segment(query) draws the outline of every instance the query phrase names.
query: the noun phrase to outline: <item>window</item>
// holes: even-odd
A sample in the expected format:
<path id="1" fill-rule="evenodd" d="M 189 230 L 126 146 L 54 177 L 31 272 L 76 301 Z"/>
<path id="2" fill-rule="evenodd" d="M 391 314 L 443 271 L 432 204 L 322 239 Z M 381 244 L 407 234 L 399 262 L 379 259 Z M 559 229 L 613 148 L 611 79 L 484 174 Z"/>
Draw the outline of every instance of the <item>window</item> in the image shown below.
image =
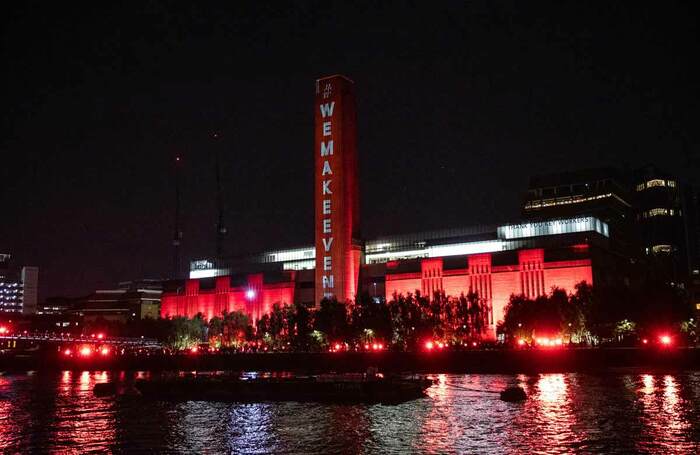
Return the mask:
<path id="1" fill-rule="evenodd" d="M 671 253 L 673 249 L 672 245 L 669 245 L 663 244 L 661 245 L 653 245 L 651 249 L 653 254 L 666 254 Z"/>
<path id="2" fill-rule="evenodd" d="M 677 183 L 673 180 L 652 179 L 645 182 L 641 183 L 636 186 L 636 191 L 642 191 L 649 188 L 658 187 L 666 187 L 675 188 Z"/>

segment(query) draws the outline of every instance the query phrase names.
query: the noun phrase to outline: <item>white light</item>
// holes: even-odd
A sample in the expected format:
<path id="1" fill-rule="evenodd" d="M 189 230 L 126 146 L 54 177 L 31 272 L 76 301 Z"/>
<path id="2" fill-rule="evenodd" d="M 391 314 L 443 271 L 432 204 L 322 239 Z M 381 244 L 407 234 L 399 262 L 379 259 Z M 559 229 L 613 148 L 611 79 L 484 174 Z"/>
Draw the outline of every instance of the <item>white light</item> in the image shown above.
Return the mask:
<path id="1" fill-rule="evenodd" d="M 254 289 L 248 289 L 246 292 L 246 298 L 250 300 L 254 299 L 256 295 L 256 293 Z"/>

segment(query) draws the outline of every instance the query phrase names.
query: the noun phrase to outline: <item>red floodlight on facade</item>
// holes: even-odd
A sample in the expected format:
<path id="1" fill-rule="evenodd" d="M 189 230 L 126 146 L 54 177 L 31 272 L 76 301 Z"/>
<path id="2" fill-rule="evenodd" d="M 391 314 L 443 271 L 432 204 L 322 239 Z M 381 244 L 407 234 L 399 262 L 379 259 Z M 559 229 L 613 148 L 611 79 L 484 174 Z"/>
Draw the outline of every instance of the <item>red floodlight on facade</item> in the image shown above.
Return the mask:
<path id="1" fill-rule="evenodd" d="M 5 326 L 0 326 L 0 335 L 3 335 L 8 333 L 9 331 L 9 329 Z"/>
<path id="2" fill-rule="evenodd" d="M 660 343 L 664 346 L 670 346 L 672 343 L 672 338 L 668 335 L 661 335 L 659 338 Z"/>
<path id="3" fill-rule="evenodd" d="M 431 350 L 434 348 L 434 343 L 431 341 L 427 341 L 425 344 L 425 348 L 430 351 Z"/>

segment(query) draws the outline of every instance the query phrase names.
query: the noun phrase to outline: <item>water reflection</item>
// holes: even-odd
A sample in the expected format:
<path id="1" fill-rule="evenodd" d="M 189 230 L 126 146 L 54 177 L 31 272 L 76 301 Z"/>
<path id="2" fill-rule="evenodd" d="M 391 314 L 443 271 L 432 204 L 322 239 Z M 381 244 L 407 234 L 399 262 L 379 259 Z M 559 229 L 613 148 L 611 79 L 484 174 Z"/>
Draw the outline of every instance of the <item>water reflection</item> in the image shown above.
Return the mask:
<path id="1" fill-rule="evenodd" d="M 114 402 L 97 399 L 91 391 L 96 383 L 108 381 L 107 373 L 85 371 L 78 373 L 67 371 L 62 374 L 60 386 L 56 397 L 55 418 L 56 425 L 51 438 L 55 443 L 56 449 L 61 453 L 82 453 L 105 450 L 115 442 L 115 425 L 113 413 Z"/>
<path id="2" fill-rule="evenodd" d="M 0 376 L 0 446 L 8 453 L 54 452 L 59 453 L 111 452 L 134 453 L 465 453 L 572 453 L 697 453 L 700 436 L 700 409 L 693 397 L 700 397 L 700 373 L 657 375 L 625 372 L 600 375 L 567 374 L 519 375 L 436 375 L 437 383 L 428 390 L 428 397 L 395 406 L 373 405 L 326 405 L 307 403 L 276 403 L 242 404 L 193 402 L 171 403 L 123 398 L 96 398 L 92 393 L 93 384 L 113 379 L 130 380 L 137 374 L 77 371 L 48 376 L 40 374 L 33 375 Z M 499 390 L 520 383 L 529 394 L 525 403 L 504 403 L 498 397 Z"/>
<path id="3" fill-rule="evenodd" d="M 698 449 L 698 442 L 688 439 L 692 432 L 691 423 L 692 416 L 690 407 L 686 401 L 680 397 L 678 380 L 673 375 L 655 376 L 645 374 L 640 377 L 641 382 L 640 397 L 642 408 L 641 422 L 644 427 L 644 432 L 649 435 L 648 439 L 639 441 L 638 448 L 645 451 L 658 451 L 668 453 L 680 453 Z"/>

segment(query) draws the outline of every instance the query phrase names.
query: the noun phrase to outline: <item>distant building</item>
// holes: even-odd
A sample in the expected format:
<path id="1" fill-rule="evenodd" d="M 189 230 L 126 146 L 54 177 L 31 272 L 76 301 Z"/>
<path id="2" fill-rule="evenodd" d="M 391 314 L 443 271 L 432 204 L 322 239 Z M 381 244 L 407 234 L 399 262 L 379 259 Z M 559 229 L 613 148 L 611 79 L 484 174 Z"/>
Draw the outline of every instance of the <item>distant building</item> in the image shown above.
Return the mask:
<path id="1" fill-rule="evenodd" d="M 91 294 L 78 300 L 75 306 L 70 312 L 82 316 L 84 323 L 100 319 L 125 323 L 137 319 L 151 318 L 158 319 L 160 310 L 161 296 L 163 291 L 162 280 L 139 280 L 119 283 L 116 289 L 97 290 Z"/>
<path id="2" fill-rule="evenodd" d="M 680 181 L 675 177 L 662 172 L 654 166 L 646 166 L 635 171 L 635 182 L 637 217 L 641 234 L 641 248 L 648 259 L 656 275 L 665 280 L 675 284 L 688 282 L 697 267 L 697 201 L 691 186 Z"/>
<path id="3" fill-rule="evenodd" d="M 11 263 L 11 254 L 0 253 L 0 312 L 10 313 L 33 314 L 37 312 L 38 284 L 38 267 L 25 266 L 18 269 L 13 267 Z"/>
<path id="4" fill-rule="evenodd" d="M 635 203 L 634 194 L 631 188 L 632 179 L 630 175 L 614 168 L 596 168 L 534 176 L 530 178 L 529 185 L 522 204 L 522 215 L 524 219 L 533 221 L 567 217 L 593 216 L 608 224 L 610 228 L 611 246 L 613 250 L 628 256 L 634 256 L 638 249 L 638 238 L 634 227 Z"/>

